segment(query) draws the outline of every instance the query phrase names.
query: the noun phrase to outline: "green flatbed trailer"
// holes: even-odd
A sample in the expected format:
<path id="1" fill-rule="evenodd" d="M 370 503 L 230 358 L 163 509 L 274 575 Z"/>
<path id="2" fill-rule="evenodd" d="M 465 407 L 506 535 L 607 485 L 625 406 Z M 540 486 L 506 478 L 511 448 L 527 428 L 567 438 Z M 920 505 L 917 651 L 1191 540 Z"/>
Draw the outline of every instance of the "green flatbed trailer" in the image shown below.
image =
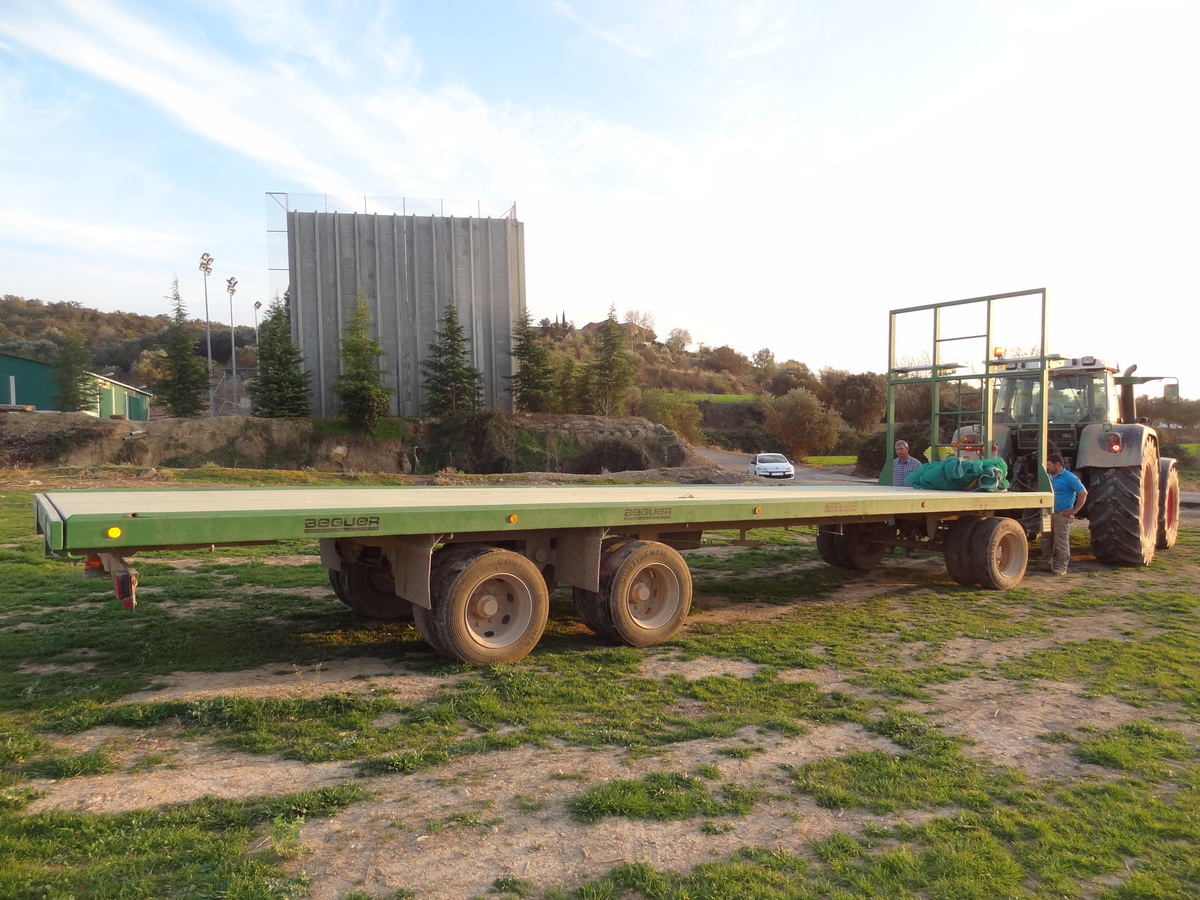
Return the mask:
<path id="1" fill-rule="evenodd" d="M 193 490 L 65 491 L 35 494 L 36 521 L 48 555 L 84 557 L 90 574 L 111 576 L 117 596 L 130 609 L 136 604 L 137 575 L 125 560 L 140 551 L 261 544 L 294 539 L 316 539 L 335 594 L 350 607 L 374 619 L 412 616 L 426 641 L 446 656 L 478 665 L 521 659 L 535 646 L 547 622 L 549 592 L 557 582 L 570 585 L 579 619 L 600 636 L 637 647 L 669 640 L 679 629 L 691 605 L 691 576 L 679 550 L 698 546 L 704 529 L 739 530 L 742 541 L 757 528 L 815 524 L 819 554 L 828 564 L 863 571 L 877 566 L 890 546 L 916 546 L 945 553 L 949 574 L 960 583 L 1001 590 L 1021 582 L 1029 558 L 1026 534 L 1013 513 L 1053 509 L 1051 493 L 934 491 L 872 484 L 825 485 L 640 485 Z"/>

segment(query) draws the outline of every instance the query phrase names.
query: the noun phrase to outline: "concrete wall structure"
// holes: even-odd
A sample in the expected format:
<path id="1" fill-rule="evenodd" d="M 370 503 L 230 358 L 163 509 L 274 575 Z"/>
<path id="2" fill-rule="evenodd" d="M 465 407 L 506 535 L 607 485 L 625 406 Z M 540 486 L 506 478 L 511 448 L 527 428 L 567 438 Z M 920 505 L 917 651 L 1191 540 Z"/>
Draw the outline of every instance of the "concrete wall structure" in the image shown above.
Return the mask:
<path id="1" fill-rule="evenodd" d="M 449 303 L 455 303 L 474 365 L 482 371 L 484 405 L 512 411 L 508 377 L 513 374 L 512 326 L 525 311 L 523 225 L 514 218 L 469 218 L 288 211 L 287 232 L 290 285 L 289 302 L 293 337 L 313 375 L 313 414 L 330 418 L 338 412 L 332 385 L 340 371 L 340 333 L 361 289 L 370 305 L 374 333 L 387 353 L 380 365 L 386 370 L 385 385 L 393 390 L 392 414 L 403 416 L 422 415 L 421 363 L 426 359 Z"/>

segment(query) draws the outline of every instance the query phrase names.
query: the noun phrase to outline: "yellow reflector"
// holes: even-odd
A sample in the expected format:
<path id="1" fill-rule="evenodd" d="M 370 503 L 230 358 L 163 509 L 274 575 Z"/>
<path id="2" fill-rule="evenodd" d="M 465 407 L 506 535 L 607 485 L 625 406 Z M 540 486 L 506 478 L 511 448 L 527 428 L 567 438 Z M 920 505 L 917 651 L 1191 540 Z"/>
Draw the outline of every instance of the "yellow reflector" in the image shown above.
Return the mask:
<path id="1" fill-rule="evenodd" d="M 516 523 L 518 520 L 518 516 L 515 514 L 511 514 L 508 518 L 508 523 Z"/>
<path id="2" fill-rule="evenodd" d="M 116 526 L 112 526 L 107 529 L 105 533 L 108 538 L 113 539 L 119 538 L 122 534 L 122 529 Z"/>

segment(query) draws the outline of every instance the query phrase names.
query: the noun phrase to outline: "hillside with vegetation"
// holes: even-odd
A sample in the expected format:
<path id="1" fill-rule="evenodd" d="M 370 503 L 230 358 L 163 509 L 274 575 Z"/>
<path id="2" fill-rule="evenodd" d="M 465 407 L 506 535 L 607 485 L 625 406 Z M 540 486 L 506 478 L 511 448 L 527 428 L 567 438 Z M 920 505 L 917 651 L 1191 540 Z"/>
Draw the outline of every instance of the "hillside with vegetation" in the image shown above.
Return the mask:
<path id="1" fill-rule="evenodd" d="M 640 417 L 662 425 L 688 442 L 742 451 L 781 450 L 796 458 L 818 454 L 869 455 L 872 467 L 885 456 L 879 431 L 886 411 L 886 379 L 880 374 L 823 367 L 814 371 L 802 360 L 780 360 L 765 346 L 749 356 L 729 346 L 695 345 L 688 330 L 676 327 L 660 338 L 653 314 L 629 309 L 620 317 L 613 307 L 605 320 L 579 326 L 563 317 L 519 320 L 513 332 L 517 371 L 510 384 L 517 412 L 548 416 Z M 206 357 L 209 339 L 215 366 L 225 367 L 235 360 L 239 372 L 258 377 L 250 383 L 253 415 L 265 418 L 294 417 L 307 406 L 308 379 L 297 349 L 291 346 L 284 305 L 274 303 L 257 330 L 242 326 L 232 336 L 228 326 L 191 317 L 175 286 L 165 298 L 171 313 L 153 316 L 95 311 L 73 302 L 47 303 L 6 294 L 0 302 L 0 352 L 58 364 L 83 348 L 88 370 L 156 392 L 154 415 L 195 416 L 208 410 L 197 383 L 197 363 Z M 469 364 L 469 346 L 457 317 L 446 316 L 423 370 L 428 416 L 467 428 L 479 427 L 477 370 Z M 342 416 L 352 432 L 382 438 L 409 427 L 387 422 L 380 347 L 370 337 L 372 326 L 364 304 L 343 345 Z M 898 433 L 911 433 L 918 443 L 928 434 L 929 387 L 916 384 L 896 394 Z M 1141 409 L 1156 420 L 1187 430 L 1200 426 L 1200 400 L 1170 405 L 1143 397 Z M 488 428 L 498 427 L 499 417 L 490 415 Z"/>

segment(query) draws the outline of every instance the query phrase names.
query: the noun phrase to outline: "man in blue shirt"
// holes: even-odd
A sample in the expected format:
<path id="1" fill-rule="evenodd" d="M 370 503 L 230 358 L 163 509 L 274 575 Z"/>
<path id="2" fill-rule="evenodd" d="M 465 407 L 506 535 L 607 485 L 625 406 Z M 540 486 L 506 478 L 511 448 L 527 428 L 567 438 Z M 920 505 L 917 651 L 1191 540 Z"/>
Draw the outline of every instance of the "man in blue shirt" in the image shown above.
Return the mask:
<path id="1" fill-rule="evenodd" d="M 893 486 L 906 486 L 908 476 L 922 465 L 921 461 L 910 455 L 909 446 L 905 440 L 898 440 L 895 445 L 896 457 L 893 461 Z"/>
<path id="2" fill-rule="evenodd" d="M 1048 566 L 1052 575 L 1066 575 L 1070 560 L 1070 527 L 1075 516 L 1083 507 L 1087 498 L 1087 492 L 1079 478 L 1072 472 L 1066 470 L 1064 457 L 1058 453 L 1049 453 L 1047 457 L 1046 469 L 1054 491 L 1054 511 L 1051 518 L 1051 545 Z"/>

